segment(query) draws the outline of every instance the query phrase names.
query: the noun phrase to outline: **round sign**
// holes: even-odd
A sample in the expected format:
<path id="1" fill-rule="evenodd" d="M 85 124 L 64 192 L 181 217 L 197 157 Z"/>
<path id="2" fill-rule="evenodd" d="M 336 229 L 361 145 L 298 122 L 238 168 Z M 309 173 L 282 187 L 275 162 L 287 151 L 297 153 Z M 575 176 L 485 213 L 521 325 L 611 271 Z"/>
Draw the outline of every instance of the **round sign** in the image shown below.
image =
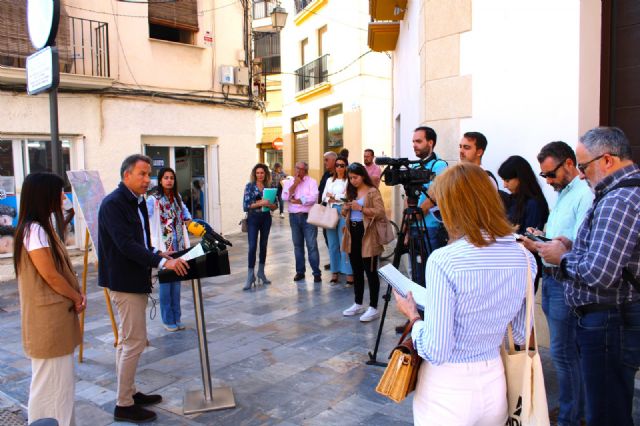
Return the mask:
<path id="1" fill-rule="evenodd" d="M 56 38 L 60 16 L 60 0 L 28 0 L 27 5 L 27 21 L 29 34 L 31 42 L 35 49 L 39 49 L 51 45 Z"/>
<path id="2" fill-rule="evenodd" d="M 282 138 L 278 137 L 279 138 L 274 139 L 272 143 L 273 148 L 277 150 L 282 150 L 284 143 Z"/>

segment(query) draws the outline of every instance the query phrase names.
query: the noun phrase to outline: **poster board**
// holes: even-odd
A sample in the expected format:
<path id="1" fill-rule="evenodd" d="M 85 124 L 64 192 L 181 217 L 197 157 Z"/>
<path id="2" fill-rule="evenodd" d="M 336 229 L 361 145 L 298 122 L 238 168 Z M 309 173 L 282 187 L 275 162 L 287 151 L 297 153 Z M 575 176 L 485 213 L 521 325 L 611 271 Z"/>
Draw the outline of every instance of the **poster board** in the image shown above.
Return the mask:
<path id="1" fill-rule="evenodd" d="M 66 171 L 67 175 L 72 188 L 76 195 L 77 201 L 91 238 L 94 245 L 94 250 L 97 250 L 98 244 L 98 214 L 101 202 L 105 197 L 105 192 L 98 171 L 77 170 L 79 171 Z"/>

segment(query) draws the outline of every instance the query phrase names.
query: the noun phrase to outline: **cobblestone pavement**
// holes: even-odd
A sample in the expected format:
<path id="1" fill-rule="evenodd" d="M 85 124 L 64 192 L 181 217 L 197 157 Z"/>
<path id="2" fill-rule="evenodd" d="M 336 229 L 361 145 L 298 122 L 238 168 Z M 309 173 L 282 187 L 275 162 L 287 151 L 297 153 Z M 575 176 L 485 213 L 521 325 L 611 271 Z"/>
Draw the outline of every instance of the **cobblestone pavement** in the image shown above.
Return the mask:
<path id="1" fill-rule="evenodd" d="M 230 250 L 232 275 L 202 280 L 209 353 L 214 386 L 232 386 L 237 408 L 186 416 L 182 415 L 184 390 L 202 389 L 191 289 L 187 283 L 182 288 L 182 311 L 187 330 L 174 333 L 164 331 L 157 310 L 154 318 L 148 321 L 149 346 L 141 358 L 137 375 L 138 388 L 144 392 L 156 392 L 163 395 L 164 401 L 154 408 L 158 415 L 157 425 L 405 425 L 412 425 L 411 398 L 398 405 L 374 393 L 383 368 L 366 365 L 367 353 L 374 345 L 379 322 L 361 324 L 357 318 L 344 318 L 340 313 L 353 302 L 353 290 L 342 282 L 334 286 L 329 285 L 330 274 L 325 271 L 322 284 L 314 284 L 309 270 L 306 283 L 294 284 L 292 279 L 295 272 L 290 234 L 286 219 L 275 218 L 270 238 L 266 272 L 274 284 L 247 292 L 241 290 L 246 274 L 246 235 L 240 234 L 230 237 L 234 245 Z M 113 424 L 116 384 L 114 369 L 114 338 L 107 313 L 102 289 L 96 286 L 96 271 L 91 265 L 88 283 L 88 303 L 84 343 L 84 362 L 76 366 L 76 415 L 78 425 L 99 426 Z M 30 363 L 21 348 L 19 309 L 15 280 L 0 285 L 0 412 L 7 416 L 26 407 L 30 379 Z M 393 326 L 403 321 L 392 305 L 388 314 L 378 359 L 384 359 L 396 342 Z M 555 381 L 547 350 L 541 348 L 546 371 L 549 405 L 554 406 L 557 398 Z M 321 264 L 327 263 L 328 257 L 320 235 Z"/>

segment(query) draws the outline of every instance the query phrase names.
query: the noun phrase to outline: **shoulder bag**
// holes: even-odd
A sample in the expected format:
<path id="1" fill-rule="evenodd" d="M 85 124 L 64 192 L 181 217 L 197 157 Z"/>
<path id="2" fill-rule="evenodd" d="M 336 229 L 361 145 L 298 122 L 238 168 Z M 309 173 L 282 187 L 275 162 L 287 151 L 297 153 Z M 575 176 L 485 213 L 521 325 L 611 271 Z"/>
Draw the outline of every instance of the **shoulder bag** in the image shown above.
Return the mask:
<path id="1" fill-rule="evenodd" d="M 415 390 L 417 380 L 417 376 L 422 359 L 414 348 L 410 334 L 413 324 L 420 318 L 416 318 L 407 324 L 398 344 L 391 353 L 389 362 L 375 390 L 378 393 L 385 396 L 398 403 L 404 400 L 409 394 Z"/>
<path id="2" fill-rule="evenodd" d="M 247 233 L 248 232 L 248 228 L 247 219 L 248 215 L 246 212 L 245 215 L 243 219 L 239 222 L 239 224 L 243 233 Z"/>
<path id="3" fill-rule="evenodd" d="M 339 219 L 338 215 L 337 210 L 329 206 L 325 206 L 321 204 L 314 204 L 311 208 L 308 214 L 307 223 L 326 229 L 332 229 L 336 228 Z"/>
<path id="4" fill-rule="evenodd" d="M 507 387 L 508 417 L 507 424 L 516 424 L 524 426 L 546 426 L 550 424 L 546 394 L 541 359 L 538 351 L 537 336 L 535 332 L 534 314 L 534 296 L 531 270 L 528 258 L 525 252 L 525 257 L 528 267 L 527 277 L 526 298 L 525 344 L 523 349 L 517 351 L 515 348 L 511 323 L 507 329 L 507 348 L 501 344 L 501 355 L 504 366 Z M 534 349 L 530 348 L 531 333 L 533 333 Z M 524 253 L 525 248 L 521 247 Z"/>
<path id="5" fill-rule="evenodd" d="M 386 217 L 375 221 L 376 230 L 378 235 L 378 240 L 379 244 L 384 245 L 388 244 L 396 238 L 396 235 L 393 228 L 391 224 Z"/>

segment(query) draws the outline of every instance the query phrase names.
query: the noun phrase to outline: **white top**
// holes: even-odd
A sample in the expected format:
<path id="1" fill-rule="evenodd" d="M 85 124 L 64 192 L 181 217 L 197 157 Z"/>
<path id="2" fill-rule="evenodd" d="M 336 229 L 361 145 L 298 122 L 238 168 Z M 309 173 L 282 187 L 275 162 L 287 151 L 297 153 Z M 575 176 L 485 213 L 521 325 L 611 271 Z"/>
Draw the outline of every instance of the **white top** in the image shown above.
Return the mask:
<path id="1" fill-rule="evenodd" d="M 23 242 L 25 248 L 28 252 L 45 247 L 50 247 L 47 235 L 43 227 L 39 223 L 31 222 L 28 238 L 26 234 Z"/>
<path id="2" fill-rule="evenodd" d="M 327 194 L 331 193 L 336 202 L 330 203 L 331 206 L 336 205 L 343 205 L 341 198 L 346 197 L 347 179 L 342 180 L 335 178 L 329 178 L 326 183 L 322 197 L 322 202 L 328 202 L 329 198 Z"/>

